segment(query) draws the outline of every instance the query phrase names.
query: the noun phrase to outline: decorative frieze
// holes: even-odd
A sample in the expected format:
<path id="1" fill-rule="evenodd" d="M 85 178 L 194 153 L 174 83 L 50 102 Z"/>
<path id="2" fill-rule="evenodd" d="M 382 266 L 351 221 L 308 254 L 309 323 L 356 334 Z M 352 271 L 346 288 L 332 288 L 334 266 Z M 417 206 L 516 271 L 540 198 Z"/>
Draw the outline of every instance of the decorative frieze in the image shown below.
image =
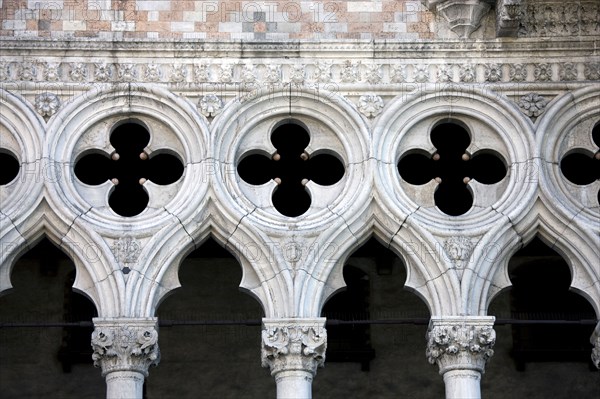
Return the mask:
<path id="1" fill-rule="evenodd" d="M 45 63 L 45 68 L 43 74 L 44 80 L 48 81 L 49 82 L 54 82 L 59 81 L 61 76 L 60 73 L 60 64 L 58 63 Z"/>
<path id="2" fill-rule="evenodd" d="M 496 334 L 493 328 L 495 318 L 487 316 L 474 316 L 468 317 L 457 316 L 453 317 L 448 316 L 441 318 L 432 317 L 427 334 L 427 346 L 426 355 L 430 364 L 438 364 L 441 375 L 450 370 L 475 370 L 483 373 L 486 363 L 494 354 L 493 348 L 496 338 Z"/>
<path id="3" fill-rule="evenodd" d="M 104 63 L 95 63 L 94 73 L 94 77 L 95 81 L 100 82 L 107 82 L 111 80 L 112 78 L 112 68 L 110 64 Z"/>
<path id="4" fill-rule="evenodd" d="M 76 62 L 70 64 L 70 68 L 69 75 L 70 79 L 74 82 L 83 82 L 87 80 L 87 64 L 82 62 Z"/>
<path id="5" fill-rule="evenodd" d="M 325 327 L 325 318 L 317 318 L 313 319 L 264 319 L 263 324 L 261 357 L 262 355 L 262 366 L 270 368 L 272 376 L 284 371 L 296 370 L 305 371 L 315 375 L 317 368 L 324 365 L 327 342 L 327 335 Z"/>
<path id="6" fill-rule="evenodd" d="M 158 344 L 157 318 L 140 319 L 118 318 L 112 319 L 99 319 L 94 319 L 95 330 L 92 334 L 91 343 L 93 350 L 93 357 L 95 367 L 101 367 L 103 376 L 109 373 L 117 371 L 133 371 L 147 376 L 149 367 L 158 364 L 160 359 L 160 352 Z"/>
<path id="7" fill-rule="evenodd" d="M 600 34 L 600 4 L 596 1 L 567 2 L 557 1 L 548 1 L 544 2 L 527 0 L 522 4 L 519 14 L 521 19 L 518 36 L 525 37 L 549 37 L 572 36 L 592 36 Z M 504 0 L 504 2 L 511 2 L 515 0 Z"/>
<path id="8" fill-rule="evenodd" d="M 204 63 L 200 65 L 174 62 L 168 64 L 154 63 L 104 63 L 66 62 L 62 68 L 66 68 L 66 77 L 61 69 L 61 64 L 49 62 L 41 64 L 42 73 L 38 74 L 37 64 L 29 61 L 5 61 L 0 64 L 0 81 L 90 83 L 133 82 L 178 85 L 187 84 L 233 84 L 277 88 L 291 84 L 297 87 L 334 83 L 338 86 L 349 84 L 363 84 L 371 86 L 383 86 L 410 82 L 423 83 L 439 83 L 456 82 L 471 84 L 475 83 L 546 82 L 571 82 L 587 80 L 597 80 L 600 75 L 600 63 L 592 61 L 587 62 L 515 63 L 484 62 L 480 63 L 428 63 L 424 64 L 385 62 L 374 64 L 366 64 L 359 62 L 328 60 L 304 64 L 293 64 L 277 61 L 261 64 L 243 63 Z M 509 74 L 505 78 L 505 68 Z M 456 68 L 458 75 L 453 74 Z"/>

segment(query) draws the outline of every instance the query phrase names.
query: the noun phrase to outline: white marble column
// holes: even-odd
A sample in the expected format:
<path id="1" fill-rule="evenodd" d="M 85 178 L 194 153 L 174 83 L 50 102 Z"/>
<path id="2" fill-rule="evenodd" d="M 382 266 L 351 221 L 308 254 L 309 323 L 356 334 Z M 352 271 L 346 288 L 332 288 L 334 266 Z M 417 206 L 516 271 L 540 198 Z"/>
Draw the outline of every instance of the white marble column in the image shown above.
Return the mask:
<path id="1" fill-rule="evenodd" d="M 493 316 L 448 316 L 446 317 L 432 317 L 427 334 L 427 359 L 432 364 L 437 364 L 444 379 L 447 399 L 481 399 L 480 382 L 481 377 L 484 372 L 486 362 L 492 356 L 496 335 L 493 327 L 495 319 Z"/>
<path id="2" fill-rule="evenodd" d="M 325 326 L 325 318 L 313 318 L 265 319 L 263 320 L 262 341 L 262 367 L 269 367 L 277 385 L 277 399 L 308 399 L 312 397 L 312 381 L 318 367 L 323 367 L 327 343 L 327 336 Z"/>
<path id="3" fill-rule="evenodd" d="M 591 357 L 592 360 L 595 366 L 599 369 L 600 369 L 600 322 L 599 322 L 596 327 L 590 339 L 590 341 L 593 346 Z"/>
<path id="4" fill-rule="evenodd" d="M 107 399 L 141 399 L 143 395 L 143 386 L 144 380 L 148 375 L 148 370 L 151 365 L 157 365 L 160 359 L 160 354 L 158 343 L 157 318 L 94 318 L 95 329 L 92 335 L 91 343 L 94 351 L 93 355 L 94 365 L 102 368 L 102 375 L 106 378 L 107 388 Z"/>

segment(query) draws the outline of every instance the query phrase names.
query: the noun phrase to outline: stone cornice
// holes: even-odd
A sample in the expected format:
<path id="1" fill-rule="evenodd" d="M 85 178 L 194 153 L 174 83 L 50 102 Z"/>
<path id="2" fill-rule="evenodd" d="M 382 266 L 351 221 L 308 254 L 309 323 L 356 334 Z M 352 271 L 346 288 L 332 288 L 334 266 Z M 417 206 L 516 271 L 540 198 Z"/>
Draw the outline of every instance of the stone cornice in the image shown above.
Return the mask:
<path id="1" fill-rule="evenodd" d="M 66 56 L 70 53 L 90 52 L 99 57 L 118 57 L 120 52 L 129 57 L 211 58 L 217 55 L 243 59 L 250 58 L 348 58 L 348 53 L 352 53 L 352 59 L 395 58 L 427 58 L 432 57 L 464 59 L 465 55 L 469 57 L 494 58 L 492 57 L 514 58 L 539 54 L 540 57 L 547 57 L 554 54 L 562 57 L 599 55 L 597 38 L 589 37 L 566 38 L 562 37 L 545 40 L 526 38 L 467 41 L 463 40 L 375 41 L 302 41 L 276 42 L 245 42 L 241 41 L 223 42 L 216 42 L 192 40 L 170 41 L 141 40 L 133 41 L 59 40 L 35 39 L 29 40 L 0 38 L 0 46 L 3 50 L 3 56 L 15 54 L 24 55 L 24 52 Z"/>

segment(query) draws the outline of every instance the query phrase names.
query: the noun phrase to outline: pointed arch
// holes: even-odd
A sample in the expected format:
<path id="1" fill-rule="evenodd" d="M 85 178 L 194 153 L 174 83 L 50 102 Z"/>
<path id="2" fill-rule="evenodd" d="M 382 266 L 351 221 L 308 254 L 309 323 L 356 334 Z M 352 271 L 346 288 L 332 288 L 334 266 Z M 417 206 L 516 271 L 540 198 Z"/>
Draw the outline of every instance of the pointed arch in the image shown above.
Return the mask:
<path id="1" fill-rule="evenodd" d="M 289 299 L 286 293 L 292 291 L 285 286 L 290 283 L 282 274 L 278 274 L 272 251 L 266 244 L 270 240 L 258 234 L 243 223 L 229 219 L 227 214 L 222 214 L 215 205 L 211 203 L 201 220 L 195 220 L 176 229 L 167 228 L 155 235 L 150 245 L 153 249 L 144 261 L 146 266 L 142 271 L 144 278 L 139 278 L 137 283 L 132 285 L 130 312 L 138 311 L 140 316 L 153 316 L 161 302 L 174 290 L 181 286 L 178 275 L 181 264 L 188 254 L 201 246 L 204 241 L 210 237 L 234 256 L 242 269 L 242 280 L 238 286 L 258 301 L 263 309 L 265 317 L 280 317 L 287 312 Z"/>
<path id="2" fill-rule="evenodd" d="M 3 250 L 0 257 L 0 293 L 11 288 L 10 276 L 15 263 L 21 256 L 36 245 L 42 238 L 46 237 L 71 259 L 75 266 L 76 276 L 73 289 L 81 293 L 91 300 L 97 310 L 100 317 L 114 317 L 120 314 L 119 281 L 114 277 L 110 262 L 106 256 L 106 249 L 98 239 L 90 234 L 75 222 L 67 221 L 53 211 L 46 201 L 42 200 L 27 218 L 1 236 L 0 240 L 3 244 Z"/>
<path id="3" fill-rule="evenodd" d="M 331 252 L 324 251 L 314 260 L 315 267 L 302 289 L 302 299 L 299 307 L 307 314 L 319 314 L 326 300 L 346 285 L 341 274 L 348 258 L 371 237 L 375 237 L 380 243 L 394 252 L 402 261 L 406 269 L 407 277 L 405 288 L 413 292 L 423 300 L 432 315 L 455 314 L 458 310 L 458 303 L 460 284 L 456 275 L 442 270 L 441 263 L 436 257 L 435 242 L 429 234 L 409 220 L 401 221 L 377 209 L 378 205 L 373 205 L 368 215 L 362 215 L 358 219 L 363 223 L 357 222 L 356 227 L 344 225 L 331 230 L 325 237 L 319 237 L 322 241 L 335 243 Z"/>
<path id="4" fill-rule="evenodd" d="M 559 253 L 567 263 L 571 271 L 572 280 L 570 287 L 589 301 L 600 319 L 600 271 L 597 266 L 600 258 L 599 239 L 590 232 L 581 229 L 570 221 L 564 220 L 552 210 L 545 206 L 544 202 L 538 200 L 534 209 L 529 216 L 513 228 L 508 228 L 503 231 L 498 232 L 493 241 L 497 243 L 505 243 L 500 252 L 492 259 L 479 265 L 480 274 L 477 279 L 472 282 L 472 307 L 477 306 L 478 314 L 486 314 L 489 304 L 498 294 L 508 288 L 511 284 L 508 274 L 508 263 L 510 259 L 517 251 L 528 243 L 537 235 L 553 250 Z"/>

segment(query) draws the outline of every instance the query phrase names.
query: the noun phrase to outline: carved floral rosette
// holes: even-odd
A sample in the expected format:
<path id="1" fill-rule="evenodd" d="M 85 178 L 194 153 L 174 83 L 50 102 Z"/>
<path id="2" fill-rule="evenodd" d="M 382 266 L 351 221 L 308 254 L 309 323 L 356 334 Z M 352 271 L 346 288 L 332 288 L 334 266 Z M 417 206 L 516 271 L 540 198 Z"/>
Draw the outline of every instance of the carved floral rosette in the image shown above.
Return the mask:
<path id="1" fill-rule="evenodd" d="M 270 367 L 272 376 L 282 371 L 297 370 L 303 370 L 315 375 L 317 367 L 323 367 L 324 363 L 327 344 L 327 334 L 324 326 L 325 322 L 324 318 L 316 319 L 267 319 L 263 321 L 261 357 L 263 367 Z"/>
<path id="2" fill-rule="evenodd" d="M 455 317 L 431 318 L 427 334 L 427 346 L 426 355 L 430 364 L 438 364 L 441 375 L 450 370 L 469 369 L 484 372 L 486 362 L 494 355 L 493 347 L 496 339 L 496 334 L 493 326 L 495 318 L 486 316 L 475 316 L 471 317 Z"/>
<path id="3" fill-rule="evenodd" d="M 160 358 L 160 352 L 158 344 L 158 332 L 156 328 L 157 319 L 94 319 L 95 330 L 92 334 L 91 345 L 93 349 L 94 366 L 102 368 L 102 375 L 117 371 L 135 371 L 147 376 L 149 367 L 153 365 L 158 365 Z"/>

